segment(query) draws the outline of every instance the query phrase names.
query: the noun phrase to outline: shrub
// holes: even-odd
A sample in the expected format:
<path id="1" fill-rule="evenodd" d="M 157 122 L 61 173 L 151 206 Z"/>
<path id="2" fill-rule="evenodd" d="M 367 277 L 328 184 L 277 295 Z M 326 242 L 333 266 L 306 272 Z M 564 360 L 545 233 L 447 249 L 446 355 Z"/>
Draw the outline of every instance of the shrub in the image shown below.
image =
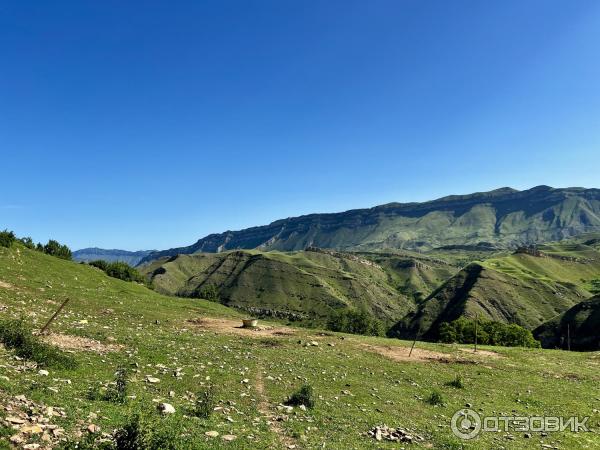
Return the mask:
<path id="1" fill-rule="evenodd" d="M 72 258 L 72 253 L 68 246 L 60 244 L 57 240 L 49 240 L 47 244 L 43 248 L 43 252 L 49 255 L 57 257 L 62 259 L 71 260 Z"/>
<path id="2" fill-rule="evenodd" d="M 192 412 L 194 416 L 205 419 L 208 419 L 212 414 L 214 410 L 216 403 L 216 398 L 214 388 L 213 386 L 209 386 L 197 394 L 195 404 Z"/>
<path id="3" fill-rule="evenodd" d="M 12 231 L 5 230 L 1 232 L 0 233 L 0 247 L 3 247 L 10 248 L 15 241 L 16 240 L 16 236 L 15 235 Z"/>
<path id="4" fill-rule="evenodd" d="M 114 385 L 110 386 L 105 395 L 105 400 L 116 403 L 125 403 L 127 399 L 127 386 L 128 388 L 127 372 L 124 367 L 119 367 L 115 373 L 115 378 Z"/>
<path id="5" fill-rule="evenodd" d="M 464 387 L 464 385 L 462 379 L 460 375 L 456 375 L 455 379 L 446 383 L 446 386 L 453 387 L 459 389 L 463 389 Z"/>
<path id="6" fill-rule="evenodd" d="M 440 406 L 444 404 L 444 400 L 442 395 L 439 391 L 435 390 L 433 391 L 432 391 L 430 395 L 427 397 L 426 402 L 434 406 Z"/>
<path id="7" fill-rule="evenodd" d="M 161 420 L 145 415 L 138 413 L 134 413 L 127 421 L 124 426 L 116 431 L 114 437 L 116 448 L 119 450 L 176 450 L 179 446 L 178 428 L 167 423 L 170 421 L 165 419 L 166 424 Z"/>
<path id="8" fill-rule="evenodd" d="M 540 343 L 535 339 L 530 331 L 516 324 L 508 324 L 491 321 L 480 321 L 477 325 L 477 343 L 484 345 L 509 346 L 520 346 L 536 348 L 540 347 Z M 439 328 L 439 341 L 446 343 L 450 343 L 471 344 L 475 342 L 475 336 L 476 322 L 463 317 L 454 321 L 442 323 Z"/>
<path id="9" fill-rule="evenodd" d="M 333 315 L 327 323 L 327 327 L 329 330 L 354 334 L 381 336 L 385 334 L 384 326 L 382 322 L 378 320 L 365 311 L 343 310 Z"/>
<path id="10" fill-rule="evenodd" d="M 109 262 L 102 260 L 89 261 L 89 265 L 96 267 L 104 271 L 109 276 L 126 281 L 130 281 L 144 283 L 145 281 L 144 277 L 137 270 L 126 263 L 117 261 L 118 262 Z"/>
<path id="11" fill-rule="evenodd" d="M 38 336 L 34 336 L 30 327 L 29 328 L 23 319 L 17 320 L 9 319 L 0 322 L 0 341 L 8 348 L 14 350 L 16 355 L 22 358 L 34 361 L 41 366 L 70 368 L 74 368 L 76 364 L 72 356 L 65 353 L 54 347 L 43 342 Z"/>
<path id="12" fill-rule="evenodd" d="M 214 284 L 209 284 L 201 289 L 197 294 L 198 298 L 200 298 L 205 299 L 210 301 L 219 302 L 220 298 L 219 297 L 219 292 L 217 288 Z"/>
<path id="13" fill-rule="evenodd" d="M 19 240 L 26 248 L 34 250 L 36 247 L 31 237 L 24 237 L 19 239 Z"/>
<path id="14" fill-rule="evenodd" d="M 314 408 L 315 404 L 315 398 L 312 386 L 305 384 L 296 392 L 291 395 L 285 404 L 292 406 L 298 406 L 303 405 L 308 408 Z"/>

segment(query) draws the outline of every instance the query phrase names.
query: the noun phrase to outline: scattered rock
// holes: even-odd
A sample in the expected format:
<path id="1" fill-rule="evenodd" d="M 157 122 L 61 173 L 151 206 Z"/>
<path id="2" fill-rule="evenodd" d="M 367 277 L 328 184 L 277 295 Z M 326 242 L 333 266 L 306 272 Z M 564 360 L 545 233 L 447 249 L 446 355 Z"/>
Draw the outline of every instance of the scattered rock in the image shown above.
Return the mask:
<path id="1" fill-rule="evenodd" d="M 386 441 L 401 442 L 412 443 L 418 441 L 424 441 L 424 438 L 418 435 L 409 433 L 408 431 L 400 428 L 391 428 L 385 425 L 381 426 L 377 426 L 367 432 L 367 435 L 379 441 Z"/>
<path id="2" fill-rule="evenodd" d="M 159 403 L 157 407 L 159 411 L 163 414 L 172 414 L 176 412 L 175 408 L 170 404 L 168 403 Z"/>
<path id="3" fill-rule="evenodd" d="M 146 378 L 146 382 L 153 384 L 159 383 L 160 381 L 160 379 L 153 377 L 149 375 L 147 375 Z"/>
<path id="4" fill-rule="evenodd" d="M 238 437 L 234 435 L 223 435 L 222 438 L 225 441 L 230 442 L 236 439 Z"/>
<path id="5" fill-rule="evenodd" d="M 208 431 L 204 434 L 208 437 L 214 438 L 219 436 L 219 432 L 217 431 Z"/>

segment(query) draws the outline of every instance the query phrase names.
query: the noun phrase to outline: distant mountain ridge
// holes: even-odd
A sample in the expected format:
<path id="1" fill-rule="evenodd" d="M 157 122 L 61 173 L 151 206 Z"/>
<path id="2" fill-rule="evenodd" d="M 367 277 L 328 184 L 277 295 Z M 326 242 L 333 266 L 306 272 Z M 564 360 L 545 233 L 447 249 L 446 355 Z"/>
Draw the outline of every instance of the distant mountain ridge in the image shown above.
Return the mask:
<path id="1" fill-rule="evenodd" d="M 75 261 L 86 262 L 97 260 L 104 260 L 110 262 L 121 261 L 133 266 L 137 265 L 142 259 L 152 253 L 154 250 L 134 251 L 129 251 L 114 249 L 84 248 L 73 252 L 72 256 Z"/>
<path id="2" fill-rule="evenodd" d="M 453 195 L 422 203 L 391 203 L 367 209 L 357 209 L 339 213 L 313 214 L 279 220 L 268 225 L 209 235 L 188 246 L 150 253 L 142 259 L 141 264 L 162 257 L 198 253 L 217 253 L 230 250 L 245 249 L 296 251 L 310 246 L 350 251 L 366 251 L 391 249 L 427 250 L 448 246 L 471 246 L 513 248 L 522 245 L 560 240 L 586 232 L 600 231 L 600 189 L 572 188 L 557 189 L 547 186 L 539 186 L 523 191 L 507 188 L 465 195 Z"/>

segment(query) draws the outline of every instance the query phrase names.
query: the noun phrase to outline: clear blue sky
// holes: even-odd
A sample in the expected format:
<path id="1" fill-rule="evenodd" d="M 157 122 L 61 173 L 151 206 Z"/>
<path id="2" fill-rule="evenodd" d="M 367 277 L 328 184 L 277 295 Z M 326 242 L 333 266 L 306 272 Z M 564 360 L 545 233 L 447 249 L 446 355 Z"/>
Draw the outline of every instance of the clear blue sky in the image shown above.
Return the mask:
<path id="1" fill-rule="evenodd" d="M 75 248 L 90 246 L 131 249 L 162 248 L 189 244 L 209 233 L 268 223 L 273 220 L 312 212 L 332 212 L 396 201 L 415 201 L 506 186 L 526 188 L 536 185 L 600 187 L 600 1 L 435 1 L 411 0 L 339 1 L 106 1 L 6 1 L 0 3 L 0 225 L 42 241 L 53 237 Z"/>

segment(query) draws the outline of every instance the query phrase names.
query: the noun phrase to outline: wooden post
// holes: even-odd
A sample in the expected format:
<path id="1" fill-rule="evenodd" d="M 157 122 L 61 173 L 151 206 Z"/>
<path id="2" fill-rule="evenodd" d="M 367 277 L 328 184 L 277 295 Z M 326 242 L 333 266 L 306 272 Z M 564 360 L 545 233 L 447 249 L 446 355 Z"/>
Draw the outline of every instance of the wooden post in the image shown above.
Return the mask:
<path id="1" fill-rule="evenodd" d="M 477 352 L 477 348 L 478 332 L 478 315 L 476 312 L 475 317 L 475 331 L 474 348 L 474 352 Z"/>
<path id="2" fill-rule="evenodd" d="M 418 330 L 413 341 L 410 351 L 408 356 L 411 357 L 411 355 L 415 346 L 417 340 L 421 330 L 421 325 L 420 325 Z"/>
<path id="3" fill-rule="evenodd" d="M 70 300 L 68 297 L 60 306 L 58 309 L 52 316 L 40 331 L 40 334 L 44 334 L 50 325 Z"/>

